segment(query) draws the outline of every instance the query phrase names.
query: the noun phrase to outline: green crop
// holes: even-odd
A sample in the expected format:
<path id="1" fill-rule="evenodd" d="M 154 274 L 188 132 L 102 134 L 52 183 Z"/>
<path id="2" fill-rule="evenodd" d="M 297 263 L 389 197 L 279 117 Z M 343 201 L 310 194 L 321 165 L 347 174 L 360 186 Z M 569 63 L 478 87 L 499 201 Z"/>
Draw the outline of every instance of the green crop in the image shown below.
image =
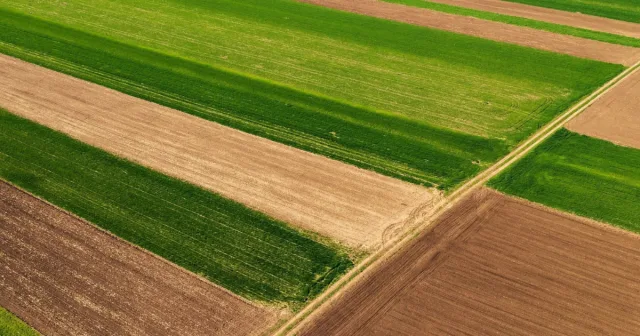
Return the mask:
<path id="1" fill-rule="evenodd" d="M 640 150 L 616 145 L 606 141 L 585 136 L 562 129 L 516 164 L 491 181 L 488 185 L 501 191 L 521 197 L 556 208 L 610 223 L 635 232 L 640 232 Z"/>
<path id="2" fill-rule="evenodd" d="M 38 333 L 22 321 L 2 307 L 0 307 L 0 335 L 13 336 L 36 336 L 41 335 Z"/>

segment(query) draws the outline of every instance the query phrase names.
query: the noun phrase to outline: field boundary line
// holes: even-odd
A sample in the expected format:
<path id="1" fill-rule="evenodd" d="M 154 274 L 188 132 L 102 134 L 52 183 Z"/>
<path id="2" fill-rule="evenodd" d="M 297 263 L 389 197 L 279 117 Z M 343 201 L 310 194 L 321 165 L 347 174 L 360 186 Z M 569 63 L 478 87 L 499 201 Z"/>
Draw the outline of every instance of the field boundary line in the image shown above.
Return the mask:
<path id="1" fill-rule="evenodd" d="M 358 280 L 371 274 L 381 264 L 393 256 L 412 241 L 421 233 L 432 228 L 437 218 L 460 201 L 523 157 L 595 102 L 630 76 L 640 70 L 640 60 L 621 73 L 542 127 L 508 154 L 442 199 L 434 207 L 424 218 L 419 218 L 418 223 L 405 229 L 403 233 L 376 252 L 363 260 L 295 315 L 273 334 L 279 336 L 294 335 L 319 314 L 326 310 L 339 298 L 341 293 L 357 284 Z M 423 205 L 419 205 L 416 210 L 420 209 Z"/>

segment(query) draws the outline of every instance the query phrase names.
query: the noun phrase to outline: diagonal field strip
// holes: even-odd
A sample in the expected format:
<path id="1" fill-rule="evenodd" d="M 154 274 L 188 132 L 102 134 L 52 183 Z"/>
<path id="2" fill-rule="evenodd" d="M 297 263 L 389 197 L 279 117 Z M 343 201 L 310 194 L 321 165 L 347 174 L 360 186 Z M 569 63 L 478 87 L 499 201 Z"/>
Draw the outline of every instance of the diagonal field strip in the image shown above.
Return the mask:
<path id="1" fill-rule="evenodd" d="M 640 38 L 640 24 L 589 15 L 530 5 L 499 0 L 426 0 L 429 2 L 452 5 L 490 12 L 521 17 L 548 22 L 615 34 L 629 37 Z"/>
<path id="2" fill-rule="evenodd" d="M 363 260 L 350 271 L 294 316 L 275 333 L 275 335 L 293 335 L 317 315 L 328 308 L 340 295 L 344 291 L 371 273 L 377 267 L 383 263 L 409 243 L 415 239 L 419 232 L 431 229 L 437 218 L 449 209 L 476 190 L 482 187 L 487 181 L 496 176 L 539 145 L 561 128 L 566 123 L 578 115 L 608 92 L 616 87 L 633 74 L 640 71 L 640 60 L 632 66 L 549 123 L 521 144 L 513 151 L 489 168 L 454 191 L 436 205 L 433 212 L 424 216 L 420 216 L 421 210 L 419 206 L 413 213 L 417 215 L 408 219 L 411 223 L 406 226 L 408 229 L 394 241 L 390 241 L 384 248 Z"/>
<path id="3" fill-rule="evenodd" d="M 525 27 L 451 14 L 375 0 L 362 0 L 358 1 L 340 0 L 297 0 L 303 2 L 360 14 L 458 33 L 503 42 L 585 58 L 630 66 L 640 57 L 640 48 L 636 48 L 613 44 Z"/>

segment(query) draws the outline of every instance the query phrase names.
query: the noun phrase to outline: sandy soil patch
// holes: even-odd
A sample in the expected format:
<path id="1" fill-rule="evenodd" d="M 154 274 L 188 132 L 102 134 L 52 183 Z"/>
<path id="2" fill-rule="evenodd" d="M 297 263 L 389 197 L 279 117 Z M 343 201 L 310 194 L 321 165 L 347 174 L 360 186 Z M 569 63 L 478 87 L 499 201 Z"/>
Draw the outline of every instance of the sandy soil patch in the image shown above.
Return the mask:
<path id="1" fill-rule="evenodd" d="M 0 304 L 45 335 L 239 335 L 258 334 L 276 321 L 275 312 L 258 307 L 163 260 L 128 244 L 0 180 Z"/>
<path id="2" fill-rule="evenodd" d="M 640 69 L 610 91 L 566 125 L 568 129 L 578 133 L 607 140 L 623 146 L 634 147 L 640 149 Z"/>
<path id="3" fill-rule="evenodd" d="M 379 246 L 388 227 L 399 221 L 418 205 L 433 202 L 439 195 L 434 191 L 374 173 L 248 134 L 174 110 L 6 56 L 0 56 L 0 105 L 11 112 L 67 134 L 82 141 L 164 173 L 206 188 L 291 224 L 329 236 L 353 247 L 373 248 Z"/>
<path id="4" fill-rule="evenodd" d="M 331 8 L 386 19 L 480 37 L 497 41 L 510 43 L 585 58 L 630 66 L 640 59 L 640 48 L 629 47 L 549 32 L 497 22 L 450 14 L 375 0 L 297 0 L 302 2 L 325 6 Z"/>
<path id="5" fill-rule="evenodd" d="M 431 2 L 446 4 L 502 14 L 532 19 L 547 22 L 587 29 L 636 38 L 640 38 L 640 24 L 615 20 L 601 17 L 540 7 L 498 0 L 428 0 Z"/>
<path id="6" fill-rule="evenodd" d="M 347 292 L 304 330 L 303 335 L 441 335 L 445 334 L 468 335 L 590 335 L 599 334 L 636 335 L 640 333 L 640 285 L 637 280 L 640 275 L 640 236 L 598 223 L 559 212 L 483 189 L 458 204 L 439 219 L 433 229 L 421 235 L 417 240 Z"/>

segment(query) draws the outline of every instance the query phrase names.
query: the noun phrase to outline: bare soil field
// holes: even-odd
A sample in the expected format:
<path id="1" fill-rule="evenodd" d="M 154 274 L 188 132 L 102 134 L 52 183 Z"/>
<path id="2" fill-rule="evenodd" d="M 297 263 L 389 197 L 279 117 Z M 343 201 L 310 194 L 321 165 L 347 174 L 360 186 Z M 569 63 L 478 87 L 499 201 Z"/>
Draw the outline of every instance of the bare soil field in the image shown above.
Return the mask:
<path id="1" fill-rule="evenodd" d="M 615 20 L 601 17 L 534 6 L 498 0 L 428 0 L 431 2 L 439 3 L 508 15 L 520 17 L 592 30 L 636 38 L 640 38 L 640 24 Z"/>
<path id="2" fill-rule="evenodd" d="M 387 177 L 239 131 L 65 75 L 6 56 L 0 56 L 0 105 L 11 112 L 67 134 L 79 140 L 164 173 L 208 189 L 286 222 L 336 239 L 350 246 L 372 249 L 380 245 L 384 237 L 388 238 L 417 205 L 434 203 L 441 196 L 435 191 Z"/>
<path id="3" fill-rule="evenodd" d="M 635 48 L 538 30 L 533 28 L 523 27 L 469 17 L 450 14 L 419 8 L 373 0 L 297 0 L 302 2 L 319 5 L 335 9 L 432 28 L 454 32 L 524 46 L 596 60 L 629 66 L 634 64 L 640 57 L 640 48 Z"/>
<path id="4" fill-rule="evenodd" d="M 640 258 L 640 237 L 618 229 L 505 196 L 488 189 L 482 189 L 440 217 L 432 230 L 424 233 L 412 244 L 381 265 L 377 270 L 347 291 L 337 301 L 303 329 L 302 335 L 591 335 L 636 335 L 640 333 Z"/>
<path id="5" fill-rule="evenodd" d="M 598 100 L 586 110 L 567 124 L 568 129 L 578 133 L 607 140 L 617 144 L 640 149 L 640 69 L 626 79 L 619 85 L 611 90 L 604 96 Z"/>
<path id="6" fill-rule="evenodd" d="M 275 322 L 277 312 L 256 306 L 161 259 L 124 242 L 0 180 L 0 305 L 8 309 L 44 335 L 244 335 L 259 334 Z"/>

